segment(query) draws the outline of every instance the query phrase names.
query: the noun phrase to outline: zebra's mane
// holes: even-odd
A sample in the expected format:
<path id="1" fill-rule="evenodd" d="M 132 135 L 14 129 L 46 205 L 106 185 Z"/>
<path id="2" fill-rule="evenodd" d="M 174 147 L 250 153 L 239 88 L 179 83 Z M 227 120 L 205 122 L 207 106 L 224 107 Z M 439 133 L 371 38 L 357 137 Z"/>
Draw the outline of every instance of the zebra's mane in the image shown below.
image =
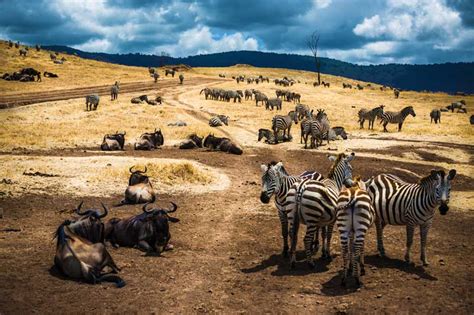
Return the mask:
<path id="1" fill-rule="evenodd" d="M 340 153 L 339 155 L 338 153 L 337 159 L 334 161 L 328 174 L 328 178 L 332 178 L 334 175 L 335 170 L 341 159 L 345 157 L 345 155 L 344 153 Z"/>
<path id="2" fill-rule="evenodd" d="M 284 167 L 285 166 L 281 166 L 281 170 L 282 172 L 285 176 L 289 176 L 289 174 Z M 270 166 L 274 166 L 279 163 L 275 161 L 271 161 L 268 165 L 268 168 L 272 167 Z"/>
<path id="3" fill-rule="evenodd" d="M 401 113 L 403 113 L 409 110 L 409 109 L 413 109 L 413 106 L 408 106 L 404 108 L 401 110 Z"/>
<path id="4" fill-rule="evenodd" d="M 445 175 L 445 174 L 444 170 L 439 170 L 437 171 L 432 171 L 429 175 L 424 177 L 419 180 L 419 184 L 422 185 L 423 185 L 427 184 L 431 182 L 437 178 L 437 175 L 440 175 L 443 179 Z"/>

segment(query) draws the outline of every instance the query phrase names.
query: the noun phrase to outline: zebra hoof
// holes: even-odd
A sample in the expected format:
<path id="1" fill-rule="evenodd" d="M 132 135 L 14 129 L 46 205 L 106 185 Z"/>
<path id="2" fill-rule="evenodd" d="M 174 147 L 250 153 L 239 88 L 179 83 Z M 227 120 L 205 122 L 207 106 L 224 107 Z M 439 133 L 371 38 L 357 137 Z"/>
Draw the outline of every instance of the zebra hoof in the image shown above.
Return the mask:
<path id="1" fill-rule="evenodd" d="M 313 260 L 309 260 L 311 261 L 308 261 L 308 264 L 310 268 L 315 269 L 316 267 L 316 265 L 314 261 Z"/>
<path id="2" fill-rule="evenodd" d="M 340 284 L 342 287 L 346 287 L 346 279 L 347 278 L 343 277 Z"/>
<path id="3" fill-rule="evenodd" d="M 424 267 L 426 267 L 430 265 L 428 261 L 426 260 L 422 260 L 422 263 Z"/>
<path id="4" fill-rule="evenodd" d="M 288 250 L 289 249 L 284 249 L 282 252 L 282 256 L 286 258 L 289 257 Z"/>
<path id="5" fill-rule="evenodd" d="M 293 270 L 296 268 L 296 262 L 292 261 L 290 264 L 290 269 Z"/>

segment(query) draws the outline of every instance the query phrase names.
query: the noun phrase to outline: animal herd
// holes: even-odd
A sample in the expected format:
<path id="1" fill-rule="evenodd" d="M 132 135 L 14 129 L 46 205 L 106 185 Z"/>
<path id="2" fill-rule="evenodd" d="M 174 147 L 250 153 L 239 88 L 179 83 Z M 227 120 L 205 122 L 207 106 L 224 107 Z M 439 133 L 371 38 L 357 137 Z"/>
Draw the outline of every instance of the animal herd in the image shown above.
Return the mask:
<path id="1" fill-rule="evenodd" d="M 343 265 L 341 284 L 345 286 L 350 273 L 354 277 L 357 286 L 361 285 L 361 275 L 365 274 L 364 261 L 364 246 L 369 228 L 375 223 L 377 238 L 377 250 L 383 258 L 386 254 L 383 242 L 383 230 L 386 225 L 406 225 L 407 235 L 405 258 L 406 263 L 411 263 L 411 250 L 415 228 L 420 227 L 421 249 L 420 259 L 424 266 L 429 265 L 426 253 L 427 236 L 432 224 L 436 208 L 439 208 L 440 215 L 445 215 L 449 209 L 451 183 L 457 172 L 453 169 L 446 174 L 444 170 L 433 170 L 417 183 L 407 182 L 392 174 L 380 174 L 363 181 L 359 177 L 354 179 L 351 163 L 355 157 L 354 153 L 348 154 L 342 153 L 335 156 L 329 156 L 332 165 L 326 177 L 315 171 L 308 171 L 296 176 L 289 175 L 281 162 L 273 162 L 261 165 L 262 177 L 260 201 L 267 204 L 273 195 L 280 221 L 283 240 L 283 256 L 289 257 L 290 268 L 296 268 L 296 247 L 298 239 L 298 231 L 300 224 L 306 225 L 306 232 L 304 238 L 306 261 L 312 268 L 317 267 L 314 258 L 320 248 L 319 235 L 321 231 L 322 259 L 332 259 L 330 248 L 333 228 L 336 224 L 342 251 Z"/>

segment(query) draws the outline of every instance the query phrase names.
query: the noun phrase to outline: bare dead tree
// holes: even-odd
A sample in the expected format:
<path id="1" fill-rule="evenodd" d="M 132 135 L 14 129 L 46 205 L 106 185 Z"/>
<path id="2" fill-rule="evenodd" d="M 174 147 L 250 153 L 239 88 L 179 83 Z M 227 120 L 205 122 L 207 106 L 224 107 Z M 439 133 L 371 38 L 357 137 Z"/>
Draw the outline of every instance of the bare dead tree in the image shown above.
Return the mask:
<path id="1" fill-rule="evenodd" d="M 165 51 L 161 51 L 160 56 L 160 67 L 163 67 L 165 63 L 165 59 L 168 57 L 170 57 L 170 54 L 166 53 Z"/>
<path id="2" fill-rule="evenodd" d="M 314 31 L 307 39 L 306 43 L 308 48 L 309 48 L 314 58 L 317 74 L 318 85 L 322 84 L 321 83 L 320 74 L 320 66 L 321 66 L 319 57 L 318 56 L 318 47 L 320 36 L 317 32 L 318 31 Z"/>

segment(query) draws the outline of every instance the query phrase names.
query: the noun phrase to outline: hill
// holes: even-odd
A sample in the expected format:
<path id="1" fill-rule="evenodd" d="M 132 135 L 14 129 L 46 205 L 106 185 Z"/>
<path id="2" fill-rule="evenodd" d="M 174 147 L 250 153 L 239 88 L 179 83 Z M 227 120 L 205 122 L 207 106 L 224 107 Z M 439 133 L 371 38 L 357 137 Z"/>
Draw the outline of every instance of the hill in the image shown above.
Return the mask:
<path id="1" fill-rule="evenodd" d="M 321 69 L 322 73 L 345 77 L 358 80 L 393 86 L 406 90 L 423 91 L 423 90 L 453 93 L 459 92 L 474 93 L 474 63 L 453 63 L 422 65 L 394 64 L 378 65 L 359 65 L 328 58 L 321 58 Z M 238 64 L 247 64 L 258 67 L 279 68 L 314 71 L 314 62 L 311 56 L 250 51 L 238 51 L 192 56 L 182 58 L 166 57 L 136 53 L 130 54 L 114 54 L 85 52 L 65 46 L 48 46 L 44 48 L 55 51 L 66 52 L 90 59 L 131 66 L 160 66 L 168 64 L 185 64 L 195 67 L 226 67 Z"/>

